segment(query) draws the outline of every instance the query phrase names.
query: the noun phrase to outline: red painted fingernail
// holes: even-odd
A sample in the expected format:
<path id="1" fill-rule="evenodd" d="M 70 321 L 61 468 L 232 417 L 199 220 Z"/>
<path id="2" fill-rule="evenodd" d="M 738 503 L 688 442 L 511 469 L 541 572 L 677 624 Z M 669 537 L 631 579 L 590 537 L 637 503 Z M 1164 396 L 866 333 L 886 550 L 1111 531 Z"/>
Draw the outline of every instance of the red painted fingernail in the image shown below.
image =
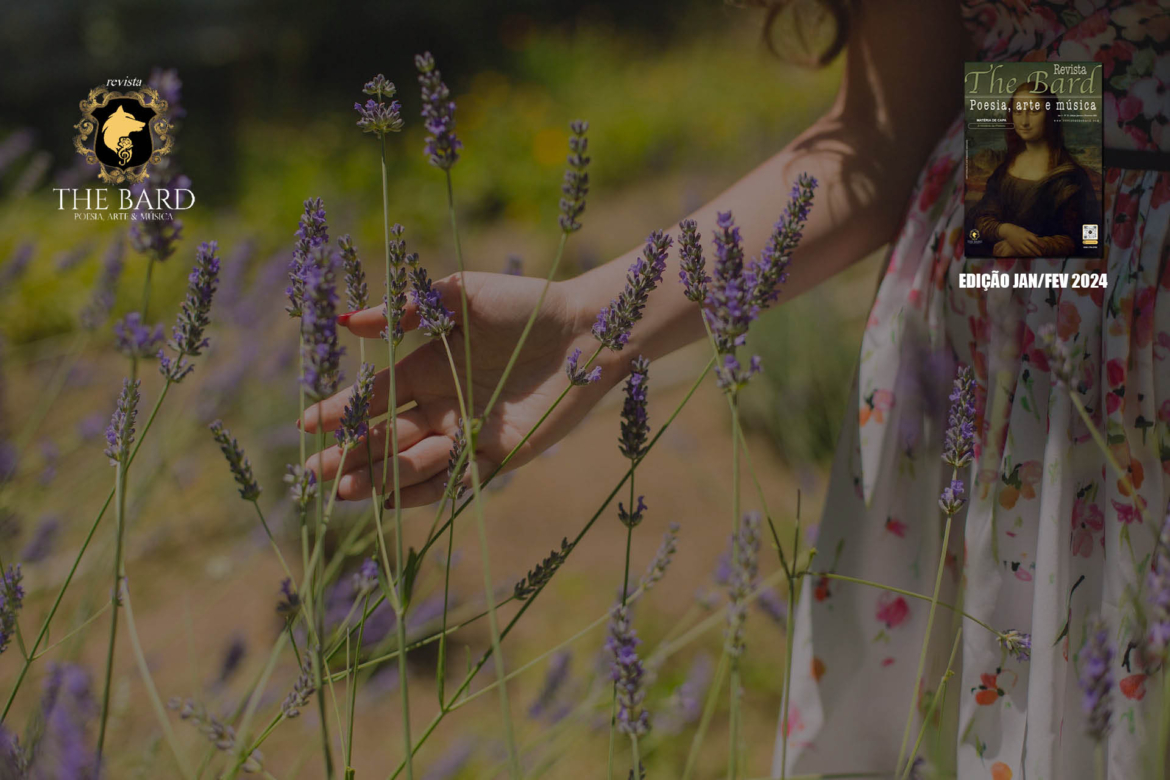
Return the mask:
<path id="1" fill-rule="evenodd" d="M 348 322 L 355 312 L 348 312 L 342 314 L 337 317 L 337 323 L 343 326 L 347 325 Z"/>

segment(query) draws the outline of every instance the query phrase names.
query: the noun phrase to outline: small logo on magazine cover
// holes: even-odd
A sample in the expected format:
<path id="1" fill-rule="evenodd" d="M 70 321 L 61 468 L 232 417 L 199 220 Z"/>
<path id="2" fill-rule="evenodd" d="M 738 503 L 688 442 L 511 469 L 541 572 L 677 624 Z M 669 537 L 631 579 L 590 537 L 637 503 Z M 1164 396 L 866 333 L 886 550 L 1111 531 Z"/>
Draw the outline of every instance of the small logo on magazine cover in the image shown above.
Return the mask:
<path id="1" fill-rule="evenodd" d="M 978 229 L 972 228 L 968 233 L 968 237 L 970 241 L 975 242 L 979 241 L 980 237 L 980 233 Z"/>
<path id="2" fill-rule="evenodd" d="M 1082 243 L 1088 246 L 1095 246 L 1098 242 L 1098 224 L 1083 224 L 1082 229 Z"/>
<path id="3" fill-rule="evenodd" d="M 83 116 L 74 127 L 80 132 L 74 139 L 75 151 L 85 157 L 87 163 L 100 165 L 99 178 L 108 184 L 135 183 L 148 179 L 147 164 L 158 164 L 163 156 L 170 152 L 173 142 L 167 117 L 168 102 L 161 99 L 157 91 L 149 87 L 126 93 L 95 87 L 79 105 Z"/>

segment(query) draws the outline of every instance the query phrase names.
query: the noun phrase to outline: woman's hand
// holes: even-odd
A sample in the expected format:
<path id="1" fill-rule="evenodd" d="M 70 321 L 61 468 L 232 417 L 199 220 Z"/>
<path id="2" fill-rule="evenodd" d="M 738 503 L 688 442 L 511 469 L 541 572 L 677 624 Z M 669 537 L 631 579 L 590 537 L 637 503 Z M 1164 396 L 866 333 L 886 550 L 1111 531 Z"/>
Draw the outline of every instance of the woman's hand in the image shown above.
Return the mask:
<path id="1" fill-rule="evenodd" d="M 568 384 L 564 362 L 575 347 L 582 349 L 582 365 L 599 345 L 589 332 L 596 312 L 579 310 L 578 297 L 567 290 L 568 281 L 551 284 L 533 327 L 499 397 L 478 434 L 477 461 L 482 480 L 524 437 Z M 413 402 L 416 406 L 397 416 L 401 501 L 403 506 L 425 505 L 441 498 L 447 477 L 448 460 L 459 425 L 460 407 L 448 357 L 441 339 L 432 339 L 398 361 L 395 372 L 398 408 Z M 477 415 L 490 399 L 546 282 L 540 279 L 468 271 L 466 278 L 472 352 L 473 397 Z M 507 465 L 509 469 L 526 462 L 564 436 L 620 378 L 618 367 L 625 364 L 604 350 L 593 365 L 604 365 L 600 381 L 573 389 Z M 371 463 L 363 443 L 347 452 L 337 495 L 350 501 L 371 496 L 371 487 L 388 496 L 393 490 L 392 463 L 386 470 L 386 488 L 383 483 L 386 421 L 373 426 L 369 438 Z M 458 325 L 447 337 L 462 391 L 466 392 L 465 359 L 458 273 L 434 283 Z M 379 336 L 386 323 L 380 306 L 352 314 L 343 324 L 356 336 L 373 339 L 365 348 L 373 360 L 388 350 Z M 319 413 L 326 432 L 336 429 L 353 387 L 349 385 L 327 400 L 306 410 L 303 422 L 307 431 L 316 432 Z M 323 481 L 336 476 L 342 453 L 336 445 L 307 462 Z M 371 417 L 386 413 L 389 399 L 389 370 L 376 374 Z M 410 302 L 403 325 L 409 330 L 418 327 L 416 307 Z"/>
<path id="2" fill-rule="evenodd" d="M 998 231 L 1000 238 L 1008 242 L 1018 255 L 1029 256 L 1041 256 L 1043 252 L 1043 243 L 1038 236 L 1024 228 L 1010 223 L 1004 223 L 999 226 Z"/>

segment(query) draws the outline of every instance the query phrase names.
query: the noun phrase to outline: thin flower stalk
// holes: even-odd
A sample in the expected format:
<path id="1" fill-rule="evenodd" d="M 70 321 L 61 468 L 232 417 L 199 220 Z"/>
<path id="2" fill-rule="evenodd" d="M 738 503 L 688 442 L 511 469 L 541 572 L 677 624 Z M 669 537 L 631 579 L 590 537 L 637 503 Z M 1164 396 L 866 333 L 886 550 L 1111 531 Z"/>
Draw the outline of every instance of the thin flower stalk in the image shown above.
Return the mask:
<path id="1" fill-rule="evenodd" d="M 917 708 L 935 612 L 938 605 L 953 519 L 963 506 L 964 483 L 959 479 L 959 470 L 968 466 L 973 458 L 975 406 L 975 379 L 970 366 L 959 366 L 951 395 L 947 429 L 945 433 L 943 461 L 952 467 L 950 483 L 941 493 L 939 504 L 945 519 L 944 530 L 925 632 L 921 646 L 913 690 L 895 770 L 901 773 L 905 767 L 906 751 Z"/>

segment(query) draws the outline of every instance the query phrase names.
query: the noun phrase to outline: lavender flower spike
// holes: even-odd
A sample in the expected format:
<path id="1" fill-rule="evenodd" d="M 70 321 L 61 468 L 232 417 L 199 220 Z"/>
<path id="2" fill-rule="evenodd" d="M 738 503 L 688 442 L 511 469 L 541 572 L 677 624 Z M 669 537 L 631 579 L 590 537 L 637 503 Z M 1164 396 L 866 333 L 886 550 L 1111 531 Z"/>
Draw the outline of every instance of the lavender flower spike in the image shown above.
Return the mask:
<path id="1" fill-rule="evenodd" d="M 572 386 L 582 386 L 590 384 L 599 380 L 601 375 L 602 370 L 600 366 L 595 366 L 590 371 L 583 368 L 579 368 L 579 362 L 582 352 L 581 348 L 576 348 L 568 357 L 566 361 L 566 373 Z"/>
<path id="2" fill-rule="evenodd" d="M 1083 710 L 1087 717 L 1087 732 L 1091 738 L 1098 741 L 1104 738 L 1110 729 L 1111 707 L 1111 690 L 1113 686 L 1111 667 L 1114 651 L 1110 643 L 1108 626 L 1098 618 L 1089 622 L 1086 629 L 1088 636 L 1086 646 L 1083 651 L 1084 663 L 1081 673 L 1080 682 L 1083 693 Z"/>
<path id="3" fill-rule="evenodd" d="M 943 461 L 955 469 L 961 469 L 971 462 L 973 455 L 975 407 L 974 390 L 975 382 L 971 367 L 963 365 L 958 369 L 950 399 L 951 403 L 948 418 L 948 425 L 945 435 Z"/>
<path id="4" fill-rule="evenodd" d="M 819 185 L 814 177 L 802 172 L 793 186 L 785 212 L 777 223 L 758 260 L 752 261 L 751 270 L 755 285 L 752 291 L 752 302 L 756 307 L 765 308 L 777 299 L 780 287 L 787 281 L 787 269 L 791 256 L 802 236 L 802 229 L 808 218 L 813 198 L 813 190 Z"/>
<path id="5" fill-rule="evenodd" d="M 707 274 L 700 241 L 702 235 L 698 232 L 696 220 L 686 219 L 679 223 L 681 233 L 679 250 L 680 258 L 680 280 L 683 284 L 686 297 L 693 302 L 701 303 L 707 297 L 707 285 L 710 279 Z"/>
<path id="6" fill-rule="evenodd" d="M 759 356 L 752 356 L 746 369 L 741 364 L 734 354 L 725 354 L 721 365 L 717 366 L 715 370 L 717 387 L 725 391 L 733 392 L 744 388 L 753 376 L 762 370 L 762 364 Z"/>
<path id="7" fill-rule="evenodd" d="M 649 362 L 641 355 L 631 361 L 630 372 L 625 388 L 625 398 L 621 414 L 621 434 L 619 442 L 619 448 L 623 455 L 631 460 L 637 460 L 645 454 L 649 432 L 647 405 L 648 373 Z"/>
<path id="8" fill-rule="evenodd" d="M 164 337 L 162 325 L 157 325 L 152 328 L 142 323 L 141 316 L 138 312 L 132 312 L 113 324 L 116 348 L 118 352 L 128 357 L 142 359 L 154 356 Z"/>
<path id="9" fill-rule="evenodd" d="M 254 501 L 258 499 L 261 489 L 253 473 L 252 467 L 242 448 L 237 441 L 223 425 L 221 420 L 215 420 L 209 427 L 215 440 L 228 462 L 231 471 L 240 489 L 240 496 L 246 501 Z"/>
<path id="10" fill-rule="evenodd" d="M 350 236 L 348 234 L 341 237 L 338 242 L 342 265 L 345 271 L 346 292 L 348 311 L 356 311 L 364 309 L 368 306 L 369 293 L 363 266 Z"/>
<path id="11" fill-rule="evenodd" d="M 753 301 L 752 297 L 755 286 L 755 273 L 751 268 L 745 269 L 741 234 L 730 211 L 717 214 L 716 230 L 713 240 L 716 252 L 713 278 L 708 285 L 703 314 L 711 331 L 718 355 L 734 355 L 735 349 L 745 342 L 748 328 L 758 315 L 759 308 Z"/>
<path id="12" fill-rule="evenodd" d="M 589 185 L 588 166 L 591 160 L 586 154 L 588 143 L 586 135 L 589 126 L 587 121 L 577 120 L 569 123 L 572 134 L 569 141 L 570 151 L 567 162 L 569 166 L 565 173 L 562 188 L 563 196 L 560 201 L 561 215 L 558 223 L 566 234 L 579 230 L 581 226 L 578 220 L 585 208 Z"/>
<path id="13" fill-rule="evenodd" d="M 400 344 L 404 337 L 404 330 L 401 323 L 404 317 L 407 302 L 408 279 L 412 270 L 418 266 L 418 253 L 406 254 L 406 243 L 402 236 L 405 230 L 401 224 L 395 224 L 390 230 L 391 237 L 389 244 L 391 270 L 388 281 L 389 285 L 388 296 L 383 298 L 384 314 L 387 320 L 387 327 L 382 334 L 383 339 L 393 338 L 395 346 Z"/>
<path id="14" fill-rule="evenodd" d="M 15 634 L 18 616 L 25 595 L 21 584 L 22 578 L 22 572 L 19 564 L 11 565 L 4 571 L 0 588 L 0 653 L 3 653 Z"/>
<path id="15" fill-rule="evenodd" d="M 458 418 L 456 426 L 456 434 L 449 455 L 444 492 L 446 497 L 456 502 L 462 497 L 467 489 L 464 479 L 469 469 L 468 458 L 463 458 L 462 464 L 458 463 L 463 452 L 467 447 L 466 431 L 463 418 Z"/>
<path id="16" fill-rule="evenodd" d="M 632 328 L 641 318 L 649 293 L 656 288 L 665 269 L 667 252 L 672 242 L 670 236 L 660 230 L 650 233 L 642 255 L 629 268 L 626 285 L 618 298 L 613 300 L 609 306 L 602 308 L 592 329 L 593 335 L 605 346 L 614 351 L 620 351 L 628 342 Z"/>
<path id="17" fill-rule="evenodd" d="M 1170 641 L 1170 514 L 1163 523 L 1147 580 L 1147 630 L 1143 655 L 1149 664 L 1156 660 L 1166 663 Z"/>
<path id="18" fill-rule="evenodd" d="M 304 212 L 299 222 L 295 237 L 293 256 L 288 268 L 290 285 L 286 290 L 290 303 L 286 310 L 294 318 L 302 315 L 304 299 L 304 287 L 303 270 L 311 250 L 328 243 L 328 232 L 325 209 L 321 197 L 304 201 Z"/>
<path id="19" fill-rule="evenodd" d="M 360 366 L 358 379 L 355 383 L 349 400 L 342 414 L 340 427 L 335 431 L 335 436 L 339 443 L 348 446 L 356 446 L 367 433 L 375 370 L 374 365 L 370 363 L 364 363 Z"/>
<path id="20" fill-rule="evenodd" d="M 378 587 L 378 567 L 373 558 L 368 558 L 363 561 L 358 570 L 353 576 L 353 590 L 358 598 L 362 598 L 371 593 Z"/>
<path id="21" fill-rule="evenodd" d="M 726 640 L 727 651 L 733 657 L 740 657 L 744 649 L 744 633 L 749 597 L 755 586 L 758 573 L 758 553 L 760 541 L 760 516 L 755 513 L 747 513 L 742 518 L 737 534 L 735 560 L 732 565 L 728 589 L 730 602 L 728 609 Z"/>
<path id="22" fill-rule="evenodd" d="M 304 305 L 301 322 L 301 337 L 304 368 L 301 382 L 310 398 L 315 401 L 323 400 L 335 392 L 342 378 L 340 359 L 345 350 L 338 345 L 336 314 L 337 299 L 334 276 L 334 259 L 323 245 L 313 249 L 302 270 L 304 285 Z"/>
<path id="23" fill-rule="evenodd" d="M 462 144 L 454 133 L 455 123 L 454 114 L 456 107 L 430 53 L 415 56 L 415 65 L 419 72 L 418 80 L 421 88 L 422 106 L 422 116 L 427 134 L 425 152 L 431 164 L 443 170 L 450 170 L 458 160 Z"/>
<path id="24" fill-rule="evenodd" d="M 288 465 L 286 474 L 283 479 L 290 487 L 290 495 L 300 512 L 304 513 L 308 505 L 316 495 L 318 487 L 315 473 L 300 465 Z"/>
<path id="25" fill-rule="evenodd" d="M 639 583 L 639 588 L 643 593 L 648 591 L 663 579 L 670 565 L 677 550 L 677 539 L 680 528 L 678 523 L 672 522 L 664 536 L 659 548 Z"/>
<path id="26" fill-rule="evenodd" d="M 131 447 L 134 440 L 140 380 L 131 381 L 125 378 L 116 408 L 106 431 L 107 447 L 104 453 L 110 460 L 111 465 L 127 464 Z"/>
<path id="27" fill-rule="evenodd" d="M 315 691 L 313 664 L 313 653 L 306 648 L 302 655 L 302 664 L 301 671 L 291 690 L 282 704 L 281 709 L 285 717 L 290 719 L 298 717 L 301 709 L 307 705 L 311 696 Z"/>
<path id="28" fill-rule="evenodd" d="M 94 330 L 104 323 L 115 303 L 117 283 L 122 273 L 125 242 L 119 233 L 111 243 L 104 257 L 102 267 L 92 292 L 91 300 L 81 312 L 80 319 L 82 326 L 88 330 Z"/>
<path id="29" fill-rule="evenodd" d="M 609 635 L 606 642 L 606 648 L 612 655 L 611 673 L 615 683 L 618 703 L 617 726 L 620 732 L 642 737 L 650 731 L 649 712 L 642 707 L 645 695 L 643 685 L 644 667 L 636 652 L 639 641 L 629 619 L 627 606 L 614 606 L 609 625 Z"/>
<path id="30" fill-rule="evenodd" d="M 185 356 L 199 356 L 210 342 L 204 335 L 210 323 L 209 313 L 217 287 L 220 262 L 217 256 L 218 246 L 216 241 L 201 243 L 196 251 L 196 262 L 188 278 L 188 289 L 186 299 L 182 304 L 177 323 L 172 330 L 172 338 L 167 345 L 179 355 L 173 362 L 160 350 L 158 354 L 162 376 L 174 382 L 180 382 L 193 370 L 193 366 L 186 363 Z"/>
<path id="31" fill-rule="evenodd" d="M 411 272 L 413 287 L 412 294 L 417 307 L 420 320 L 419 329 L 433 338 L 443 337 L 454 328 L 453 313 L 444 306 L 440 292 L 433 287 L 426 269 L 417 265 Z"/>

